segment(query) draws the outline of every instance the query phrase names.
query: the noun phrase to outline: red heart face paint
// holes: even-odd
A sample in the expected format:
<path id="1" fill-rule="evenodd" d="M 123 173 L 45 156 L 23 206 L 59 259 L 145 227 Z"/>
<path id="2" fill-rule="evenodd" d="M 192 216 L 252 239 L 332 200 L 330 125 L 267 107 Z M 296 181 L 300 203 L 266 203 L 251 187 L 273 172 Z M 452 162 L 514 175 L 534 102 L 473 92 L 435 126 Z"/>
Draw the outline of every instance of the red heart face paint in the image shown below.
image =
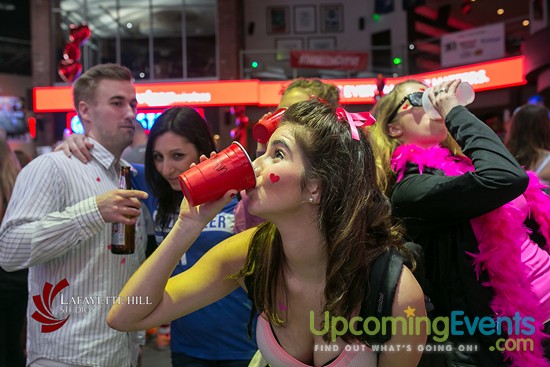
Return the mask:
<path id="1" fill-rule="evenodd" d="M 273 173 L 271 173 L 269 177 L 272 183 L 275 183 L 279 181 L 280 180 L 280 176 L 277 175 Z"/>

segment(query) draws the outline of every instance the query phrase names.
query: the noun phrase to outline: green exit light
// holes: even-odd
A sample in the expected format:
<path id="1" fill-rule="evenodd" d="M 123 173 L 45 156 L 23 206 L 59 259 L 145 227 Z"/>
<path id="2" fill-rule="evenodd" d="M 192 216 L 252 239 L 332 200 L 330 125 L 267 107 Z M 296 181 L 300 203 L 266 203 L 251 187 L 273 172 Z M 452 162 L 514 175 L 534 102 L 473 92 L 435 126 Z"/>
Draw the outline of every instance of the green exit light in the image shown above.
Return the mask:
<path id="1" fill-rule="evenodd" d="M 257 61 L 253 61 L 251 64 L 252 68 L 257 68 L 259 64 L 258 63 Z"/>
<path id="2" fill-rule="evenodd" d="M 380 15 L 376 13 L 374 13 L 373 16 L 373 20 L 375 21 L 379 21 L 380 19 Z"/>
<path id="3" fill-rule="evenodd" d="M 401 58 L 397 57 L 396 56 L 393 60 L 393 64 L 396 65 L 400 65 L 402 62 Z"/>

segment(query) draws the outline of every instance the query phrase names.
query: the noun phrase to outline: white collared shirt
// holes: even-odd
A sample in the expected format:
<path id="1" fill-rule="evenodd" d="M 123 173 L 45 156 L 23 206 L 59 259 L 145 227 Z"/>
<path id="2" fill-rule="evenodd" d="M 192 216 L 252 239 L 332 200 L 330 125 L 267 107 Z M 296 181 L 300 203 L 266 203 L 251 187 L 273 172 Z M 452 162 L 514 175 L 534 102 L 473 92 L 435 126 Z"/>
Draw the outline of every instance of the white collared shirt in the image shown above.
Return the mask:
<path id="1" fill-rule="evenodd" d="M 145 259 L 146 236 L 143 216 L 139 217 L 136 227 L 136 251 L 130 255 L 113 255 L 110 250 L 111 224 L 104 222 L 96 203 L 96 196 L 118 187 L 118 176 L 115 157 L 100 144 L 90 139 L 94 144 L 91 162 L 84 164 L 75 158 L 67 158 L 63 152 L 50 153 L 35 158 L 20 172 L 0 230 L 0 266 L 10 271 L 29 267 L 29 294 L 27 336 L 27 363 L 42 358 L 78 365 L 109 367 L 131 366 L 132 358 L 130 353 L 131 335 L 108 328 L 105 320 L 112 303 L 121 301 L 116 298 L 127 280 Z M 65 319 L 66 323 L 53 332 L 43 332 L 42 328 L 52 321 Z M 65 278 L 68 285 L 57 292 L 49 292 L 46 283 L 61 287 Z M 33 317 L 45 317 L 49 320 L 40 322 Z M 131 301 L 136 303 L 149 302 L 145 299 Z M 40 312 L 37 302 L 45 305 Z"/>

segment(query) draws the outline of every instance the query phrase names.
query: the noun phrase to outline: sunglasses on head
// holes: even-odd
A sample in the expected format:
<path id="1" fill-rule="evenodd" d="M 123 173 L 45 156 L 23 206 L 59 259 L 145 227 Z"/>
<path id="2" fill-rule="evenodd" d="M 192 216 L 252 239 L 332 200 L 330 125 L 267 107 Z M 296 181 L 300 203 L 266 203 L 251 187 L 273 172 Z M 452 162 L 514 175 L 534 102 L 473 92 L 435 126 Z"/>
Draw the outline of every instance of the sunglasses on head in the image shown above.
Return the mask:
<path id="1" fill-rule="evenodd" d="M 401 100 L 388 119 L 388 122 L 391 122 L 394 118 L 403 104 L 408 100 L 413 107 L 422 107 L 422 96 L 424 92 L 418 91 L 420 92 L 415 92 L 407 95 Z"/>

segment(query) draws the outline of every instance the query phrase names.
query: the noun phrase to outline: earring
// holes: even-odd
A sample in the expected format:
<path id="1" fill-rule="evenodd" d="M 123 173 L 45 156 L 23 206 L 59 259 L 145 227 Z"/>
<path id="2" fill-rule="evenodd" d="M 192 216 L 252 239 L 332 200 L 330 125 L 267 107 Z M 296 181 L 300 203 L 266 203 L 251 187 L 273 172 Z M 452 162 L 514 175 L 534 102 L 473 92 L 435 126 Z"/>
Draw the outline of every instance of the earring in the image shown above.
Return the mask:
<path id="1" fill-rule="evenodd" d="M 312 197 L 311 196 L 308 200 L 308 201 L 311 205 L 314 201 L 314 198 Z"/>

